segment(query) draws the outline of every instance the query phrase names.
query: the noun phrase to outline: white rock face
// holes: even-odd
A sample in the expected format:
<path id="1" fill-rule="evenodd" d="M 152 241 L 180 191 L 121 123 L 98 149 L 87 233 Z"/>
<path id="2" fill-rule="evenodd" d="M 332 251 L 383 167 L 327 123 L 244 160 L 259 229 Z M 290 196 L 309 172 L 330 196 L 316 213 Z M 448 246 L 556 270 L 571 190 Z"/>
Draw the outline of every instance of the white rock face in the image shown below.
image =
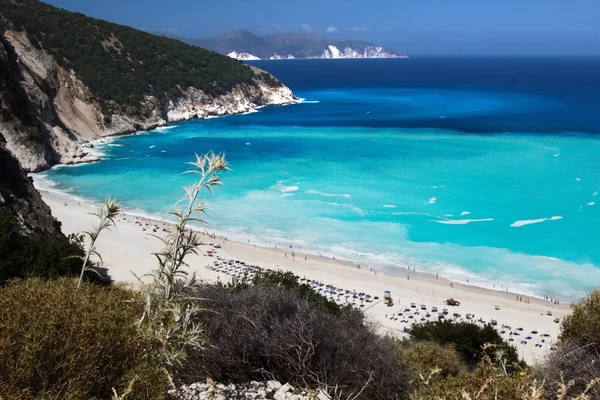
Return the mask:
<path id="1" fill-rule="evenodd" d="M 235 51 L 233 51 L 226 55 L 237 60 L 260 60 L 260 58 L 252 54 L 244 52 L 239 53 Z"/>
<path id="2" fill-rule="evenodd" d="M 320 56 L 314 58 L 325 59 L 346 59 L 369 58 L 408 58 L 404 55 L 400 55 L 388 52 L 383 47 L 377 46 L 371 46 L 365 47 L 362 51 L 358 51 L 348 46 L 340 50 L 337 46 L 329 45 L 327 50 L 326 48 Z"/>
<path id="3" fill-rule="evenodd" d="M 311 57 L 305 57 L 308 59 L 358 59 L 381 58 L 409 58 L 405 55 L 391 52 L 380 46 L 367 46 L 359 50 L 354 49 L 351 47 L 347 46 L 341 49 L 334 45 L 328 45 L 328 48 L 326 49 L 319 55 Z M 227 56 L 240 60 L 261 60 L 260 58 L 252 54 L 242 52 L 240 53 L 233 51 Z M 262 58 L 262 59 L 277 60 L 282 60 L 297 59 L 293 54 L 274 54 L 266 58 Z"/>
<path id="4" fill-rule="evenodd" d="M 141 106 L 144 116 L 134 116 L 119 112 L 106 118 L 99 104 L 91 95 L 90 91 L 76 76 L 73 71 L 65 69 L 58 65 L 52 56 L 32 45 L 24 32 L 7 30 L 0 37 L 0 63 L 5 63 L 10 73 L 10 77 L 20 89 L 19 94 L 27 105 L 33 123 L 24 123 L 18 118 L 0 119 L 0 134 L 6 143 L 6 148 L 12 152 L 26 171 L 40 171 L 58 163 L 69 164 L 94 161 L 98 159 L 81 146 L 93 140 L 106 136 L 130 133 L 141 130 L 147 130 L 173 122 L 191 119 L 247 112 L 260 106 L 289 104 L 299 101 L 286 86 L 271 87 L 257 76 L 253 84 L 239 84 L 223 96 L 210 96 L 195 88 L 179 88 L 180 93 L 165 102 L 148 95 Z M 4 46 L 10 46 L 16 61 L 12 64 L 8 64 L 9 53 Z M 14 95 L 0 90 L 0 105 L 4 96 Z M 265 72 L 254 68 L 257 74 Z"/>

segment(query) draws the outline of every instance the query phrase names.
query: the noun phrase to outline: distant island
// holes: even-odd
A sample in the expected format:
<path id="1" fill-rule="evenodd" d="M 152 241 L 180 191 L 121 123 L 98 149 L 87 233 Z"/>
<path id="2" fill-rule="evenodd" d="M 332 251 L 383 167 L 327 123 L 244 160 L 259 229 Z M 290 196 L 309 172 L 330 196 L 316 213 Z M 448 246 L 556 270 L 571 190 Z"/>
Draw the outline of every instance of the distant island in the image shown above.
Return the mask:
<path id="1" fill-rule="evenodd" d="M 313 34 L 304 33 L 282 34 L 274 34 L 261 37 L 246 30 L 237 30 L 210 38 L 188 38 L 175 36 L 164 33 L 156 33 L 193 45 L 217 52 L 239 60 L 252 60 L 303 59 L 341 59 L 364 58 L 407 58 L 406 55 L 384 47 L 367 42 L 341 39 L 332 39 Z"/>

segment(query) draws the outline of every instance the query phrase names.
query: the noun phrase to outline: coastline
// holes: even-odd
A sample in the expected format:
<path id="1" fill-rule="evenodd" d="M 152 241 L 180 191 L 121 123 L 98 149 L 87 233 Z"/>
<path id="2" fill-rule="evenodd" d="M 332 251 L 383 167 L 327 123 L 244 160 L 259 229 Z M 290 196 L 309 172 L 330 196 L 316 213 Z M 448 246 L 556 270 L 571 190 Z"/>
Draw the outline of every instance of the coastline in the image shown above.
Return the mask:
<path id="1" fill-rule="evenodd" d="M 380 324 L 382 332 L 403 335 L 402 330 L 411 324 L 388 318 L 388 314 L 394 314 L 414 303 L 450 309 L 450 313 L 470 313 L 485 321 L 498 320 L 498 327 L 505 324 L 514 327 L 523 327 L 523 336 L 532 331 L 550 335 L 537 348 L 534 337 L 525 344 L 520 343 L 525 337 L 514 338 L 514 343 L 522 356 L 529 364 L 539 360 L 548 353 L 559 332 L 559 324 L 553 322 L 554 318 L 562 318 L 570 312 L 569 304 L 558 305 L 546 300 L 454 282 L 425 273 L 411 270 L 406 272 L 406 277 L 393 277 L 358 267 L 355 263 L 302 252 L 298 249 L 265 247 L 258 243 L 240 243 L 203 231 L 207 241 L 222 246 L 217 250 L 210 246 L 202 246 L 201 255 L 189 257 L 190 268 L 206 281 L 228 280 L 229 276 L 206 268 L 216 260 L 206 250 L 215 251 L 222 259 L 242 261 L 265 268 L 291 271 L 298 276 L 381 297 L 384 290 L 391 290 L 395 305 L 391 309 L 379 301 L 368 305 L 363 309 L 371 320 Z M 161 234 L 172 226 L 169 222 L 124 212 L 118 219 L 116 229 L 102 234 L 97 247 L 103 256 L 108 273 L 115 281 L 135 285 L 137 281 L 133 274 L 142 276 L 155 266 L 155 260 L 151 253 L 160 249 L 160 240 L 146 233 Z M 63 223 L 64 234 L 76 233 L 90 228 L 95 218 L 89 214 L 96 206 L 79 199 L 40 189 L 42 197 L 52 210 L 54 216 Z M 451 297 L 461 301 L 461 306 L 454 308 L 445 306 L 444 300 Z M 545 315 L 550 310 L 554 316 Z M 513 337 L 502 335 L 507 339 Z"/>

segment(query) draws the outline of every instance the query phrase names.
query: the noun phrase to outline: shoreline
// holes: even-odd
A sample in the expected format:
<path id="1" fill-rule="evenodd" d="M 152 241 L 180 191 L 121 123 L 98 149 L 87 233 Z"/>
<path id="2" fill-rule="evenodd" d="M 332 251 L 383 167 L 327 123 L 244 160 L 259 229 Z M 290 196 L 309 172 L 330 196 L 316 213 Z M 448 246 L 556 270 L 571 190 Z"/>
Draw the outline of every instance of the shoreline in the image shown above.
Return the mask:
<path id="1" fill-rule="evenodd" d="M 408 276 L 412 279 L 428 281 L 433 279 L 448 285 L 457 285 L 467 291 L 471 290 L 475 291 L 484 290 L 508 298 L 521 297 L 530 301 L 539 301 L 543 304 L 553 304 L 550 300 L 541 295 L 534 294 L 507 289 L 501 284 L 492 283 L 493 287 L 478 285 L 476 281 L 471 284 L 467 278 L 465 282 L 452 279 L 432 272 L 418 271 L 413 267 L 395 265 L 394 267 L 399 273 L 391 274 L 375 269 L 368 271 L 393 279 L 403 279 Z M 203 228 L 192 224 L 191 229 L 204 234 L 209 232 L 218 238 L 243 245 L 249 245 L 268 251 L 274 251 L 282 254 L 294 252 L 300 257 L 315 257 L 349 267 L 356 268 L 361 262 L 338 257 L 331 254 L 325 255 L 324 253 L 307 248 L 295 247 L 289 244 L 285 248 L 281 244 L 263 239 L 255 240 L 237 238 L 231 239 L 230 233 L 208 225 Z M 57 199 L 62 199 L 96 207 L 100 201 L 71 194 L 66 191 L 51 188 L 50 184 L 39 187 L 36 181 L 37 176 L 33 176 L 34 180 L 34 186 L 42 195 L 44 199 L 48 196 Z M 164 223 L 173 224 L 173 222 L 159 215 L 148 213 L 143 210 L 135 209 L 129 209 L 125 207 L 121 213 L 136 218 L 140 218 L 158 223 Z M 573 301 L 564 301 L 560 299 L 551 299 L 560 301 L 559 306 L 569 309 Z M 58 167 L 72 167 L 77 165 L 62 165 Z M 45 182 L 53 182 L 49 180 Z"/>
<path id="2" fill-rule="evenodd" d="M 570 306 L 564 302 L 559 305 L 542 299 L 453 282 L 444 278 L 418 271 L 406 271 L 407 277 L 396 277 L 382 274 L 364 267 L 358 268 L 356 263 L 303 252 L 298 249 L 265 247 L 258 243 L 245 243 L 229 240 L 224 236 L 214 235 L 207 229 L 199 230 L 210 244 L 202 246 L 199 255 L 190 257 L 189 263 L 191 270 L 197 273 L 200 278 L 209 282 L 221 281 L 231 279 L 228 275 L 208 268 L 218 259 L 242 261 L 248 264 L 270 269 L 290 271 L 299 277 L 314 280 L 353 291 L 362 292 L 381 297 L 385 290 L 391 290 L 395 305 L 391 308 L 384 306 L 380 299 L 362 309 L 369 318 L 380 325 L 382 332 L 404 336 L 403 330 L 416 320 L 399 321 L 397 317 L 412 303 L 450 309 L 450 316 L 454 312 L 472 314 L 483 321 L 497 320 L 498 326 L 523 327 L 525 337 L 529 331 L 535 331 L 549 336 L 537 339 L 545 341 L 533 344 L 536 338 L 526 341 L 524 337 L 517 338 L 507 331 L 502 337 L 525 342 L 521 343 L 514 342 L 522 357 L 529 363 L 539 360 L 547 354 L 559 333 L 559 324 L 554 322 L 554 318 L 561 319 L 570 313 Z M 159 249 L 161 242 L 149 234 L 160 235 L 173 227 L 169 221 L 124 212 L 118 217 L 116 229 L 109 232 L 103 232 L 98 242 L 98 249 L 104 259 L 103 266 L 115 281 L 136 285 L 137 281 L 132 273 L 142 276 L 155 266 L 155 260 L 151 253 Z M 89 228 L 95 219 L 89 214 L 97 205 L 71 198 L 62 197 L 57 193 L 40 190 L 43 199 L 51 207 L 53 215 L 63 224 L 62 229 L 65 234 L 80 232 Z M 444 300 L 449 298 L 454 298 L 462 302 L 459 307 L 447 307 Z M 546 315 L 549 310 L 553 316 Z"/>

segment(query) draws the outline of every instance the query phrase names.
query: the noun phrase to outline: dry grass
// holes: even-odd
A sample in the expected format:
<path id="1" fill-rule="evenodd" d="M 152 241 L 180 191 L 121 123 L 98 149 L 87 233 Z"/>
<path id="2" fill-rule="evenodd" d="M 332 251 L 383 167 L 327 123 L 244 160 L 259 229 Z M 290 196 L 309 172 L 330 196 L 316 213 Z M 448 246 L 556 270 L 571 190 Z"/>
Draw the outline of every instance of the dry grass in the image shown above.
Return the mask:
<path id="1" fill-rule="evenodd" d="M 143 309 L 143 300 L 133 292 L 118 288 L 104 288 L 84 283 L 79 291 L 75 290 L 75 280 L 66 278 L 48 282 L 36 278 L 12 282 L 6 287 L 0 289 L 0 396 L 9 399 L 70 399 L 111 398 L 114 389 L 119 393 L 130 392 L 125 399 L 163 399 L 167 386 L 166 376 L 156 358 L 153 342 L 142 336 L 136 324 Z"/>

